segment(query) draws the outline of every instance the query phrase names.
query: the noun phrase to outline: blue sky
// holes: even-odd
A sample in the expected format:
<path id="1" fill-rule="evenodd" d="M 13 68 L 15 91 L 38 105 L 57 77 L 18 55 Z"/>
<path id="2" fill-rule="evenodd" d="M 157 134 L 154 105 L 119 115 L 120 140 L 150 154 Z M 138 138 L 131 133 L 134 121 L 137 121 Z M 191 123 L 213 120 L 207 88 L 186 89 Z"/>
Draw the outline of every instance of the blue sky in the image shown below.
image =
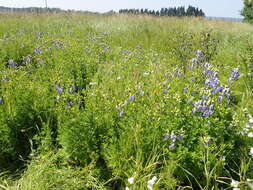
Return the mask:
<path id="1" fill-rule="evenodd" d="M 240 11 L 243 7 L 243 0 L 48 0 L 48 7 L 56 7 L 66 9 L 87 10 L 91 11 L 104 12 L 111 10 L 117 10 L 121 8 L 146 8 L 153 9 L 157 10 L 163 7 L 186 6 L 191 5 L 196 6 L 203 9 L 207 16 L 228 17 L 233 17 L 237 18 L 240 17 Z M 45 0 L 0 0 L 0 6 L 22 7 L 35 6 L 45 6 Z"/>

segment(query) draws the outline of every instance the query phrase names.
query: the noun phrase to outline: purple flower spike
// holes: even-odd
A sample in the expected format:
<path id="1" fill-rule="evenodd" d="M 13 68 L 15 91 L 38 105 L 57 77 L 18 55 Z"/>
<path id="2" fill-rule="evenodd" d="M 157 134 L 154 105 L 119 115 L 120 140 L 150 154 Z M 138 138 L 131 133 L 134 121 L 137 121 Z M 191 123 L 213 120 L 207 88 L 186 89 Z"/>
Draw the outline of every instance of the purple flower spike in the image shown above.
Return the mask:
<path id="1" fill-rule="evenodd" d="M 135 96 L 133 95 L 131 95 L 129 99 L 131 99 L 129 100 L 133 102 L 135 100 Z"/>
<path id="2" fill-rule="evenodd" d="M 235 68 L 233 69 L 232 70 L 229 78 L 229 82 L 231 82 L 233 80 L 238 80 L 239 76 L 239 68 Z"/>
<path id="3" fill-rule="evenodd" d="M 58 93 L 60 96 L 63 92 L 63 88 L 61 88 L 59 84 L 55 84 L 57 85 L 55 86 Z"/>
<path id="4" fill-rule="evenodd" d="M 184 136 L 180 135 L 177 137 L 179 141 L 182 141 L 183 137 Z"/>
<path id="5" fill-rule="evenodd" d="M 0 98 L 0 103 L 1 105 L 4 101 L 3 98 Z"/>
<path id="6" fill-rule="evenodd" d="M 201 50 L 197 50 L 195 54 L 197 59 L 200 59 L 202 56 L 202 51 Z"/>
<path id="7" fill-rule="evenodd" d="M 177 139 L 177 136 L 175 135 L 171 135 L 171 139 L 173 143 L 175 143 Z"/>

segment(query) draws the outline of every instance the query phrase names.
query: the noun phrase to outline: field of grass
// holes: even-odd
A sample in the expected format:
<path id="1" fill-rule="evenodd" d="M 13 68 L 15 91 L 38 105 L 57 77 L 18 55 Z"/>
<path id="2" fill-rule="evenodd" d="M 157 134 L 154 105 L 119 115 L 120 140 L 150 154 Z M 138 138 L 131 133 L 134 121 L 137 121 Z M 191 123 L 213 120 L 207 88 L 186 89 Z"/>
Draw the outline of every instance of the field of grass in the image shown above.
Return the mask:
<path id="1" fill-rule="evenodd" d="M 74 14 L 64 14 L 37 15 L 27 14 L 0 14 L 0 190 L 87 190 L 91 189 L 116 190 L 150 190 L 155 189 L 181 190 L 186 189 L 203 190 L 234 189 L 253 189 L 253 26 L 246 24 L 196 18 L 178 18 L 125 15 L 112 15 Z"/>

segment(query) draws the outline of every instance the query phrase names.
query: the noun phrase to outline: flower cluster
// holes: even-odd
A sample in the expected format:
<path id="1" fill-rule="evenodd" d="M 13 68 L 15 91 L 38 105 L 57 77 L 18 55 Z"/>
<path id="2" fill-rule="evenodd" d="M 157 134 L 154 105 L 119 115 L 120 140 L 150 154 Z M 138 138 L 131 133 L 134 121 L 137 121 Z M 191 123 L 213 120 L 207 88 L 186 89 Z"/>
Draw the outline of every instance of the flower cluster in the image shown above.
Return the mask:
<path id="1" fill-rule="evenodd" d="M 135 102 L 136 98 L 136 96 L 132 94 L 131 95 L 130 93 L 129 98 L 127 101 L 126 99 L 123 105 L 118 107 L 119 111 L 119 117 L 123 117 L 125 113 L 123 106 L 127 106 L 130 102 Z M 135 94 L 142 96 L 145 94 L 143 90 L 142 91 L 142 86 L 140 85 L 138 85 L 137 89 L 137 93 Z"/>
<path id="2" fill-rule="evenodd" d="M 147 186 L 149 190 L 153 190 L 153 187 L 156 181 L 157 181 L 157 177 L 155 175 L 152 179 L 148 180 L 147 185 Z"/>
<path id="3" fill-rule="evenodd" d="M 55 87 L 59 95 L 62 95 L 64 89 L 60 87 L 60 84 L 56 84 Z"/>
<path id="4" fill-rule="evenodd" d="M 171 144 L 167 147 L 171 150 L 173 150 L 175 148 L 177 140 L 178 141 L 182 141 L 183 137 L 184 136 L 180 135 L 177 136 L 172 133 L 171 135 L 167 134 L 164 135 L 164 139 L 165 141 L 169 141 L 169 139 Z"/>
<path id="5" fill-rule="evenodd" d="M 252 138 L 253 136 L 253 119 L 251 115 L 249 113 L 249 119 L 245 126 L 245 127 L 242 132 L 242 134 L 247 135 L 247 136 Z"/>
<path id="6" fill-rule="evenodd" d="M 193 113 L 200 112 L 203 118 L 204 117 L 208 117 L 212 114 L 214 113 L 214 105 L 210 103 L 212 102 L 209 100 L 207 100 L 203 99 L 203 96 L 202 99 L 194 103 Z"/>
<path id="7" fill-rule="evenodd" d="M 195 54 L 195 58 L 192 59 L 190 64 L 189 67 L 190 71 L 191 70 L 199 66 L 201 62 L 202 64 L 203 60 L 203 52 L 201 50 L 197 50 Z"/>
<path id="8" fill-rule="evenodd" d="M 232 69 L 228 82 L 229 81 L 230 82 L 234 80 L 238 80 L 239 76 L 239 68 L 236 68 Z"/>

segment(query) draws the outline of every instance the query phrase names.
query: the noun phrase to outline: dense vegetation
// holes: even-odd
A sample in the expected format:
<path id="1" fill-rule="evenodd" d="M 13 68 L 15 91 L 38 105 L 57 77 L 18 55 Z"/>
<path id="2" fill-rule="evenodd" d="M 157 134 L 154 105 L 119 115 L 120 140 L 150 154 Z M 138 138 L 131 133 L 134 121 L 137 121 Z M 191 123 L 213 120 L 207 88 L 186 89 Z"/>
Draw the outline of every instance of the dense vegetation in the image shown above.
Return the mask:
<path id="1" fill-rule="evenodd" d="M 252 189 L 253 183 L 253 106 L 253 28 L 248 24 L 219 21 L 210 21 L 200 18 L 184 18 L 154 17 L 135 15 L 116 15 L 110 16 L 75 14 L 47 14 L 41 15 L 21 14 L 0 14 L 0 21 L 0 189 L 22 190 L 117 189 L 172 189 Z"/>
<path id="2" fill-rule="evenodd" d="M 253 23 L 253 1 L 251 0 L 244 0 L 244 7 L 241 14 L 242 14 L 243 18 L 244 16 L 244 21 L 246 22 Z"/>
<path id="3" fill-rule="evenodd" d="M 156 10 L 158 11 L 153 10 L 143 9 L 121 9 L 120 8 L 119 13 L 129 14 L 146 14 L 156 16 L 175 16 L 179 17 L 192 16 L 197 16 L 201 17 L 205 16 L 205 14 L 201 9 L 191 6 L 190 6 L 186 9 L 182 6 L 183 7 L 165 8 L 161 8 L 161 10 Z"/>

